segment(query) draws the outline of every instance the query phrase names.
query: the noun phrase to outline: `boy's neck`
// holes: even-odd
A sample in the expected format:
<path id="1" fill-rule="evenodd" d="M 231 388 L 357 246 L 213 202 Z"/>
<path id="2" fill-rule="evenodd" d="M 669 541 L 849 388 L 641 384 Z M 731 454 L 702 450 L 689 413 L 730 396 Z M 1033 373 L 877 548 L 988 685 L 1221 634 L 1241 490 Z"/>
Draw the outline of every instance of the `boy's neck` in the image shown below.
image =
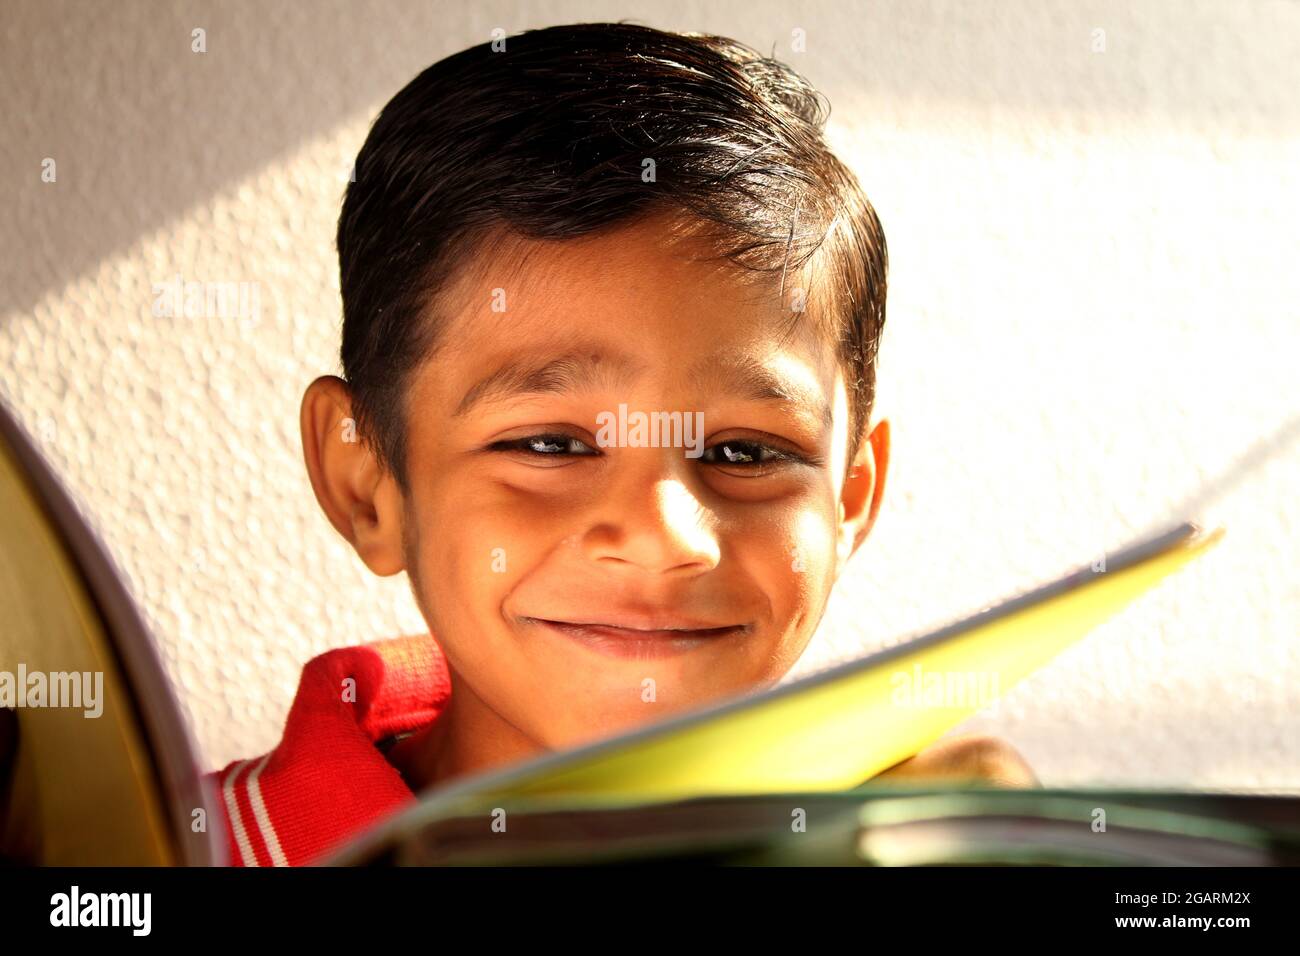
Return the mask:
<path id="1" fill-rule="evenodd" d="M 544 748 L 510 724 L 489 708 L 452 672 L 453 692 L 445 710 L 426 727 L 395 743 L 387 752 L 386 758 L 402 775 L 408 786 L 416 793 L 444 784 L 452 779 L 484 771 L 536 755 Z"/>

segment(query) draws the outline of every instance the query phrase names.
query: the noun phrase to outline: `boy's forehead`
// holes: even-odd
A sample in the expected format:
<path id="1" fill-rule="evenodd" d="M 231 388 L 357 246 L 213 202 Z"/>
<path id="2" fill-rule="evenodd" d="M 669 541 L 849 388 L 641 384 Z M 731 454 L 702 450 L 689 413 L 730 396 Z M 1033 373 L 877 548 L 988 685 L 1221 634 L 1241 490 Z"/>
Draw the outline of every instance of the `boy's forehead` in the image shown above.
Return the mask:
<path id="1" fill-rule="evenodd" d="M 690 390 L 729 381 L 750 392 L 810 401 L 828 418 L 838 364 L 833 348 L 817 330 L 811 316 L 783 309 L 779 276 L 756 277 L 725 261 L 702 261 L 703 248 L 692 240 L 675 239 L 654 223 L 643 223 L 599 235 L 561 241 L 513 239 L 484 256 L 450 285 L 437 306 L 442 320 L 435 364 L 444 400 L 452 398 L 458 415 L 509 389 L 528 391 L 629 386 L 648 377 L 671 380 Z"/>
<path id="2" fill-rule="evenodd" d="M 573 307 L 597 308 L 620 318 L 668 319 L 677 314 L 686 323 L 711 310 L 725 310 L 756 324 L 774 319 L 782 310 L 778 278 L 745 271 L 725 261 L 703 261 L 711 250 L 703 240 L 680 232 L 661 216 L 598 233 L 566 240 L 538 240 L 499 232 L 486 237 L 445 296 L 445 313 L 463 319 L 512 313 L 549 316 L 551 321 L 564 321 Z"/>

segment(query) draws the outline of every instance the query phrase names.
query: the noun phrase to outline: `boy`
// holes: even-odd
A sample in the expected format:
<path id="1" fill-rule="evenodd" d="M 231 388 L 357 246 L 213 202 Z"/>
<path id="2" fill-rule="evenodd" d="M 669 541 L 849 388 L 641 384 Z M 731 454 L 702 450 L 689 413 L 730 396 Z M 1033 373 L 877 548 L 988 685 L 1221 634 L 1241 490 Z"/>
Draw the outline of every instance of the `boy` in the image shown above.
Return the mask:
<path id="1" fill-rule="evenodd" d="M 581 24 L 534 31 L 465 50 L 430 67 L 387 103 L 362 146 L 339 220 L 343 378 L 319 377 L 303 396 L 301 423 L 307 469 L 323 512 L 376 575 L 406 572 L 429 634 L 329 652 L 307 664 L 281 743 L 272 753 L 219 771 L 235 862 L 252 865 L 308 863 L 434 784 L 554 749 L 570 747 L 779 680 L 807 647 L 843 566 L 867 535 L 879 511 L 889 456 L 888 423 L 871 423 L 877 349 L 885 315 L 887 255 L 881 225 L 854 178 L 821 141 L 825 109 L 806 80 L 726 38 L 667 33 L 631 24 Z M 889 771 L 890 777 L 968 777 L 1014 785 L 1034 782 L 1015 751 L 989 738 L 950 739 Z"/>

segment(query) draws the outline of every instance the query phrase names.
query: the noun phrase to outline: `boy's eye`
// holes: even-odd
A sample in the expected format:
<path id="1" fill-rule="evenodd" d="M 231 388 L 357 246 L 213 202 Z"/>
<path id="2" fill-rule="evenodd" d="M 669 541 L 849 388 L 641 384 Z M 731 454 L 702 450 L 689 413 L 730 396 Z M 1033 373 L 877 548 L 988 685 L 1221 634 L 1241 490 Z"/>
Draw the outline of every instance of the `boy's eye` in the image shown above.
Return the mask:
<path id="1" fill-rule="evenodd" d="M 703 450 L 697 461 L 726 470 L 730 468 L 749 477 L 764 475 L 784 465 L 801 462 L 812 465 L 818 463 L 802 456 L 762 442 L 734 439 L 719 442 Z M 557 465 L 567 458 L 600 456 L 601 452 L 579 439 L 565 433 L 542 433 L 494 442 L 487 448 L 492 451 L 520 453 L 536 461 L 550 459 Z"/>
<path id="2" fill-rule="evenodd" d="M 497 442 L 490 446 L 493 450 L 508 451 L 520 451 L 542 457 L 558 457 L 570 455 L 595 455 L 600 454 L 583 442 L 571 436 L 563 434 L 541 434 Z"/>
<path id="3" fill-rule="evenodd" d="M 704 463 L 737 466 L 756 466 L 791 460 L 793 456 L 771 446 L 759 442 L 736 440 L 731 440 L 718 443 L 704 450 L 700 458 Z"/>

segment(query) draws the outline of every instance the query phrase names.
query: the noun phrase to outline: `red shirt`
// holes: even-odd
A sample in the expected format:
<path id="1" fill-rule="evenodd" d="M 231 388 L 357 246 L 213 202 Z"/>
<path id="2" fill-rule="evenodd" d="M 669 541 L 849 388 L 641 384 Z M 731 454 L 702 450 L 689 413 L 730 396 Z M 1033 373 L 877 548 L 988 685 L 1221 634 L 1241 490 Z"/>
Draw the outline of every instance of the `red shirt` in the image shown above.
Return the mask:
<path id="1" fill-rule="evenodd" d="M 429 634 L 398 638 L 326 652 L 305 664 L 280 743 L 268 755 L 234 762 L 212 775 L 223 805 L 231 864 L 249 866 L 297 866 L 315 861 L 379 819 L 414 801 L 414 794 L 378 746 L 387 739 L 429 724 L 445 710 L 451 695 L 450 676 L 440 648 Z"/>

